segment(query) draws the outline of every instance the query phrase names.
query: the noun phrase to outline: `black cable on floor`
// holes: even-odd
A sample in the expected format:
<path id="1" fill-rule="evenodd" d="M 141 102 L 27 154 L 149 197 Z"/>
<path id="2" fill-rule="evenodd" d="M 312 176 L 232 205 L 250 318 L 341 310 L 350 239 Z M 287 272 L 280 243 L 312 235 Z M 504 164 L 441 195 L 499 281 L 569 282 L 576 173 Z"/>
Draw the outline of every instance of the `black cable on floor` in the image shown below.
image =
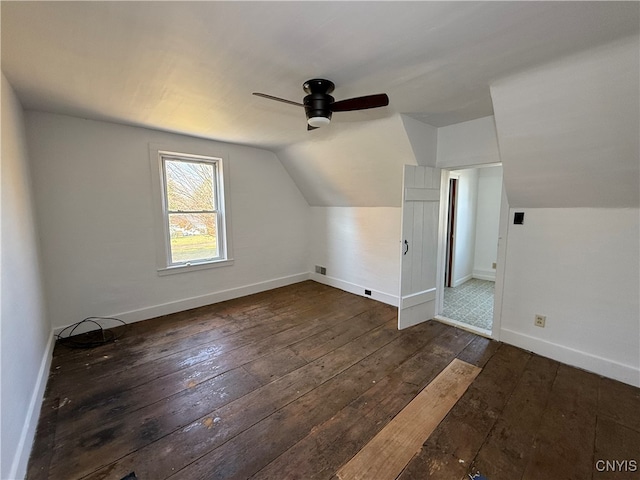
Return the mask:
<path id="1" fill-rule="evenodd" d="M 81 321 L 66 327 L 56 335 L 57 341 L 61 344 L 73 348 L 92 348 L 112 342 L 118 339 L 122 334 L 117 335 L 109 328 L 113 328 L 113 326 L 105 328 L 100 322 L 102 321 L 115 322 L 120 322 L 123 326 L 127 323 L 120 319 L 111 317 L 87 317 Z M 82 325 L 88 324 L 93 324 L 96 328 L 74 335 L 74 332 Z"/>

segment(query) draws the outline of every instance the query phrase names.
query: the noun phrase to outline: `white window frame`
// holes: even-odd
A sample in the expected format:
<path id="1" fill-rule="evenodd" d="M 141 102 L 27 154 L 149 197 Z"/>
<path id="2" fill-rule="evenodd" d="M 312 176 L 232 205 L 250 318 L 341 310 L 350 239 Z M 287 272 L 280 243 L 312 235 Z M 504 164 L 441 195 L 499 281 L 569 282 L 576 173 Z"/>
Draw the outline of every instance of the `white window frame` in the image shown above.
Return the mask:
<path id="1" fill-rule="evenodd" d="M 229 178 L 228 163 L 222 155 L 216 154 L 209 155 L 189 153 L 185 153 L 155 145 L 150 145 L 150 157 L 155 209 L 156 252 L 157 274 L 165 275 L 233 265 L 230 218 L 230 207 L 227 195 Z M 169 214 L 166 190 L 165 160 L 173 160 L 213 164 L 215 168 L 217 219 L 217 235 L 218 257 L 199 261 L 172 263 L 169 222 Z"/>

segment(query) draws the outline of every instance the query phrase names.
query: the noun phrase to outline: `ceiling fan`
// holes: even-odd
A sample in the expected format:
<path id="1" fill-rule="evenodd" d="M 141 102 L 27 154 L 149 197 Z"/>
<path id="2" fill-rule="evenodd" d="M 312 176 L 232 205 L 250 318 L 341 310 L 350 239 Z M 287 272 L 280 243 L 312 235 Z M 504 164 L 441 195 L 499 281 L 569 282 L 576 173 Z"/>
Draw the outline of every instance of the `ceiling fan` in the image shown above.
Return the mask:
<path id="1" fill-rule="evenodd" d="M 253 95 L 297 106 L 304 107 L 308 123 L 307 130 L 312 130 L 329 124 L 330 123 L 333 112 L 349 111 L 361 110 L 386 106 L 390 103 L 387 94 L 378 94 L 341 100 L 336 102 L 334 98 L 329 94 L 333 92 L 335 87 L 334 83 L 325 79 L 312 79 L 307 81 L 303 85 L 303 89 L 307 94 L 304 98 L 302 103 L 280 98 L 262 93 L 254 92 Z"/>

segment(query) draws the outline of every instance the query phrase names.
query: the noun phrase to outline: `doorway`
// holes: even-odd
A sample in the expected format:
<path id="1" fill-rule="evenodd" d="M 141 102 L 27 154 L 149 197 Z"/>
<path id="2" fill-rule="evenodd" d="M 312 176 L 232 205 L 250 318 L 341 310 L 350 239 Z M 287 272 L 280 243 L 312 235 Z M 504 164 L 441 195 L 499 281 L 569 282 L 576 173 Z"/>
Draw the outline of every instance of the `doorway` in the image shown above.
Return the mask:
<path id="1" fill-rule="evenodd" d="M 448 203 L 442 206 L 446 216 L 441 226 L 444 263 L 443 274 L 439 282 L 444 287 L 438 303 L 438 318 L 487 336 L 491 336 L 493 328 L 496 273 L 497 269 L 499 230 L 502 194 L 502 166 L 492 165 L 448 171 L 444 173 L 443 184 L 448 188 L 443 197 Z"/>

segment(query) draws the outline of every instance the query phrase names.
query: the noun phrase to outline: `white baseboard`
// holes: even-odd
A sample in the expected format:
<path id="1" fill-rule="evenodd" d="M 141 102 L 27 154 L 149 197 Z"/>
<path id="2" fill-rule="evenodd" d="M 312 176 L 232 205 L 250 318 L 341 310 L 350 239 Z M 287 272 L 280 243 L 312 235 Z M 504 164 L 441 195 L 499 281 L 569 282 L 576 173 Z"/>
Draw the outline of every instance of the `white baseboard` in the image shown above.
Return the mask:
<path id="1" fill-rule="evenodd" d="M 570 365 L 640 388 L 640 368 L 623 364 L 601 357 L 567 347 L 511 330 L 502 328 L 500 334 L 500 340 L 504 342 L 561 362 Z"/>
<path id="2" fill-rule="evenodd" d="M 453 286 L 454 288 L 460 285 L 473 278 L 473 275 L 471 274 L 468 275 L 459 279 L 454 279 Z"/>
<path id="3" fill-rule="evenodd" d="M 472 278 L 483 280 L 495 281 L 496 279 L 496 271 L 494 270 L 479 270 L 481 269 L 476 270 L 474 269 L 472 274 Z"/>
<path id="4" fill-rule="evenodd" d="M 282 277 L 262 282 L 252 284 L 199 296 L 175 301 L 131 311 L 118 313 L 108 316 L 120 319 L 128 323 L 132 323 L 187 310 L 262 292 L 268 290 L 285 286 L 300 282 L 309 279 L 309 273 L 305 272 L 285 277 Z M 56 327 L 53 333 L 57 334 L 68 326 Z"/>
<path id="5" fill-rule="evenodd" d="M 52 330 L 51 332 L 41 362 L 34 390 L 31 396 L 24 425 L 20 436 L 8 478 L 13 479 L 23 479 L 26 475 L 28 463 L 32 448 L 39 419 L 45 391 L 52 361 L 54 342 L 54 335 Z"/>
<path id="6" fill-rule="evenodd" d="M 323 284 L 330 286 L 358 295 L 373 299 L 397 307 L 399 304 L 399 297 L 365 287 L 332 277 L 311 272 L 310 275 L 310 279 Z M 364 295 L 365 288 L 366 289 L 371 291 L 371 295 Z"/>

